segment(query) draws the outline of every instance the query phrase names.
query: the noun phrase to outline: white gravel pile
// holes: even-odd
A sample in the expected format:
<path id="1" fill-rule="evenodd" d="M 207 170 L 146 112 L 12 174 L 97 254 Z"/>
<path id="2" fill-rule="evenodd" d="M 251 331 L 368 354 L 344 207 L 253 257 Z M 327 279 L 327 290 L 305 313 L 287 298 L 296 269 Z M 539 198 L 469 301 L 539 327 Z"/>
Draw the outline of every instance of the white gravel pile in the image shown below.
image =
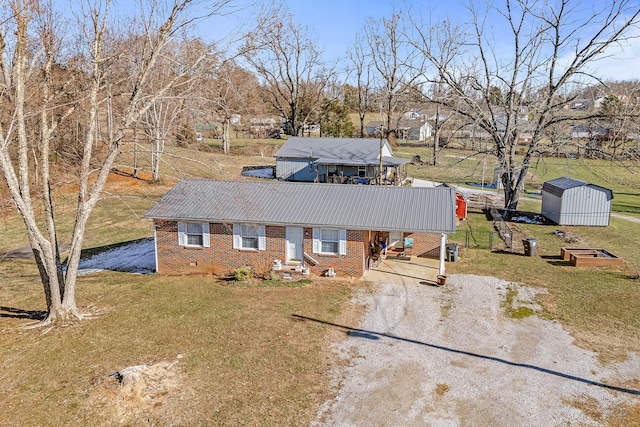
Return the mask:
<path id="1" fill-rule="evenodd" d="M 416 425 L 447 426 L 598 426 L 616 405 L 638 403 L 640 391 L 622 386 L 640 378 L 640 356 L 631 353 L 624 363 L 601 366 L 594 353 L 578 348 L 560 323 L 544 320 L 534 315 L 521 319 L 506 317 L 503 305 L 509 288 L 518 291 L 513 304 L 539 309 L 533 302 L 536 290 L 490 277 L 467 275 L 450 275 L 444 287 L 422 286 L 379 285 L 374 293 L 362 293 L 355 302 L 369 307 L 361 323 L 348 339 L 335 345 L 335 351 L 348 362 L 346 368 L 336 368 L 335 376 L 336 398 L 323 405 L 313 425 L 349 426 Z"/>

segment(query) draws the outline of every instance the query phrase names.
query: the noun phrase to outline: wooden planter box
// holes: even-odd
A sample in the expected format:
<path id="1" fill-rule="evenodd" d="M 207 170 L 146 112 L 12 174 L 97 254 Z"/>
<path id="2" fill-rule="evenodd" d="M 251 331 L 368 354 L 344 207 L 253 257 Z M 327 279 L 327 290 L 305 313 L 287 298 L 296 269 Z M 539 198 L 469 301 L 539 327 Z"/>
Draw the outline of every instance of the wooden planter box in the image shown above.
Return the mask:
<path id="1" fill-rule="evenodd" d="M 578 248 L 562 247 L 561 250 L 561 259 L 565 261 L 570 261 L 570 255 L 573 253 L 579 254 L 580 253 L 590 253 L 599 249 L 589 248 Z"/>
<path id="2" fill-rule="evenodd" d="M 618 266 L 622 265 L 623 261 L 622 259 L 603 249 L 595 249 L 587 250 L 581 249 L 581 250 L 569 253 L 569 260 L 573 266 L 580 267 Z"/>

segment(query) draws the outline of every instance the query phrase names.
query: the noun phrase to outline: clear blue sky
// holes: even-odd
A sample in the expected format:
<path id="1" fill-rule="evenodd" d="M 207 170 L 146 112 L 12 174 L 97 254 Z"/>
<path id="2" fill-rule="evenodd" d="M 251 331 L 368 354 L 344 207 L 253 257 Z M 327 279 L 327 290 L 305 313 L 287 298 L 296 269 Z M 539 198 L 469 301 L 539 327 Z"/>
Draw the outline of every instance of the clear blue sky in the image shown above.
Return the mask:
<path id="1" fill-rule="evenodd" d="M 396 10 L 403 8 L 402 2 L 394 2 L 390 0 L 283 0 L 286 6 L 300 25 L 308 27 L 312 36 L 317 36 L 318 45 L 325 52 L 328 61 L 344 56 L 349 46 L 353 44 L 356 34 L 362 31 L 366 20 L 371 17 L 376 19 L 390 16 L 396 3 Z M 227 32 L 244 27 L 248 28 L 252 22 L 251 15 L 251 9 L 248 8 L 228 17 L 215 18 L 216 28 L 205 29 L 204 34 L 208 33 L 219 39 Z M 457 8 L 461 8 L 459 0 L 439 1 L 426 1 L 414 0 L 415 6 L 432 11 L 437 14 L 448 14 Z M 268 2 L 256 1 L 257 7 Z M 244 0 L 246 4 L 252 0 Z"/>
<path id="2" fill-rule="evenodd" d="M 412 4 L 415 12 L 421 9 L 423 16 L 442 17 L 450 17 L 453 22 L 461 24 L 466 22 L 459 22 L 469 16 L 462 0 L 388 0 L 282 0 L 299 24 L 309 28 L 310 35 L 317 40 L 319 46 L 324 52 L 324 60 L 334 61 L 344 56 L 347 50 L 353 43 L 356 34 L 362 31 L 366 20 L 371 17 L 376 19 L 390 16 L 396 4 L 396 9 L 404 9 L 407 4 Z M 211 41 L 216 41 L 223 45 L 234 38 L 251 29 L 260 5 L 268 5 L 271 1 L 249 0 L 235 0 L 234 5 L 251 5 L 235 13 L 225 16 L 218 16 L 198 24 L 198 31 L 202 37 Z M 612 57 L 599 63 L 598 67 L 604 79 L 637 79 L 640 68 L 640 28 L 635 32 L 638 37 L 631 44 L 609 51 Z M 575 2 L 587 13 L 594 8 L 611 0 L 584 0 Z M 133 6 L 132 0 L 114 0 L 120 12 L 127 13 Z M 493 30 L 498 32 L 505 28 L 503 23 L 493 25 L 489 22 Z M 478 4 L 482 4 L 484 0 L 473 0 Z M 504 1 L 498 0 L 496 4 L 501 5 Z M 501 41 L 498 34 L 496 40 Z"/>
<path id="3" fill-rule="evenodd" d="M 319 46 L 324 52 L 325 60 L 332 61 L 344 56 L 347 50 L 353 44 L 356 33 L 362 32 L 365 21 L 369 18 L 389 17 L 396 6 L 396 10 L 405 8 L 402 1 L 384 0 L 283 0 L 295 18 L 301 25 L 309 28 L 310 34 L 316 38 Z M 612 79 L 637 79 L 640 68 L 640 29 L 635 32 L 639 38 L 628 45 L 610 51 L 612 58 L 601 61 L 597 64 L 602 77 Z M 448 17 L 455 22 L 468 15 L 468 11 L 464 9 L 463 0 L 407 0 L 406 4 L 412 4 L 415 11 L 422 9 L 423 16 Z M 250 10 L 246 9 L 234 15 L 215 19 L 215 24 L 210 28 L 203 29 L 203 33 L 208 34 L 218 40 L 235 29 L 240 31 L 248 29 L 252 22 Z M 609 2 L 605 0 L 584 0 L 580 6 L 588 13 L 592 7 Z M 498 31 L 503 24 L 498 24 L 493 30 Z M 268 3 L 258 1 L 254 4 L 258 5 Z M 251 0 L 241 0 L 248 4 Z"/>

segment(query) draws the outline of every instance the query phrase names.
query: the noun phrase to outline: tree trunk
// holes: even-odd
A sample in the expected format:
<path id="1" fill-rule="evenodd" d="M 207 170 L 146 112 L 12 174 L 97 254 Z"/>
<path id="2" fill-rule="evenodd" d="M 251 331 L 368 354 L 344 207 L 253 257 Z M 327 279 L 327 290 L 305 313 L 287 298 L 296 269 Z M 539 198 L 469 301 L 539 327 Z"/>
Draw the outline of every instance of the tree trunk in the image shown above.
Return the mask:
<path id="1" fill-rule="evenodd" d="M 138 125 L 136 124 L 134 128 L 133 154 L 133 177 L 137 178 L 138 176 L 139 161 L 138 158 Z"/>
<path id="2" fill-rule="evenodd" d="M 161 130 L 156 126 L 154 129 L 154 140 L 152 143 L 152 165 L 151 163 L 152 170 L 152 179 L 155 183 L 160 180 L 160 170 L 161 156 L 164 149 L 164 139 Z"/>
<path id="3" fill-rule="evenodd" d="M 438 156 L 440 149 L 440 136 L 441 130 L 440 126 L 436 126 L 436 127 L 433 139 L 434 143 L 433 152 L 433 165 L 436 166 L 438 165 Z"/>
<path id="4" fill-rule="evenodd" d="M 230 149 L 230 138 L 229 136 L 230 124 L 228 119 L 224 119 L 222 123 L 223 131 L 222 133 L 223 151 L 226 154 L 228 154 Z"/>

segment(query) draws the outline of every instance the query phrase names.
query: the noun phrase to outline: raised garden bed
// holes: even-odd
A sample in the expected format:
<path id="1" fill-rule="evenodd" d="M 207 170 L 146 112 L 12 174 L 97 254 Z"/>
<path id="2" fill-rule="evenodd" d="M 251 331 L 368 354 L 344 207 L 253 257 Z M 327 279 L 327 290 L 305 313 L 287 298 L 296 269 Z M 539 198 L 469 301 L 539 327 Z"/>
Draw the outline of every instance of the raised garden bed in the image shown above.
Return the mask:
<path id="1" fill-rule="evenodd" d="M 580 253 L 587 252 L 587 253 L 598 250 L 600 249 L 588 248 L 582 248 L 566 247 L 562 247 L 560 251 L 561 259 L 565 261 L 570 261 L 570 257 L 571 253 Z"/>
<path id="2" fill-rule="evenodd" d="M 615 255 L 603 249 L 593 248 L 561 248 L 561 256 L 563 260 L 568 261 L 574 266 L 579 267 L 617 266 L 622 265 L 623 260 Z"/>

